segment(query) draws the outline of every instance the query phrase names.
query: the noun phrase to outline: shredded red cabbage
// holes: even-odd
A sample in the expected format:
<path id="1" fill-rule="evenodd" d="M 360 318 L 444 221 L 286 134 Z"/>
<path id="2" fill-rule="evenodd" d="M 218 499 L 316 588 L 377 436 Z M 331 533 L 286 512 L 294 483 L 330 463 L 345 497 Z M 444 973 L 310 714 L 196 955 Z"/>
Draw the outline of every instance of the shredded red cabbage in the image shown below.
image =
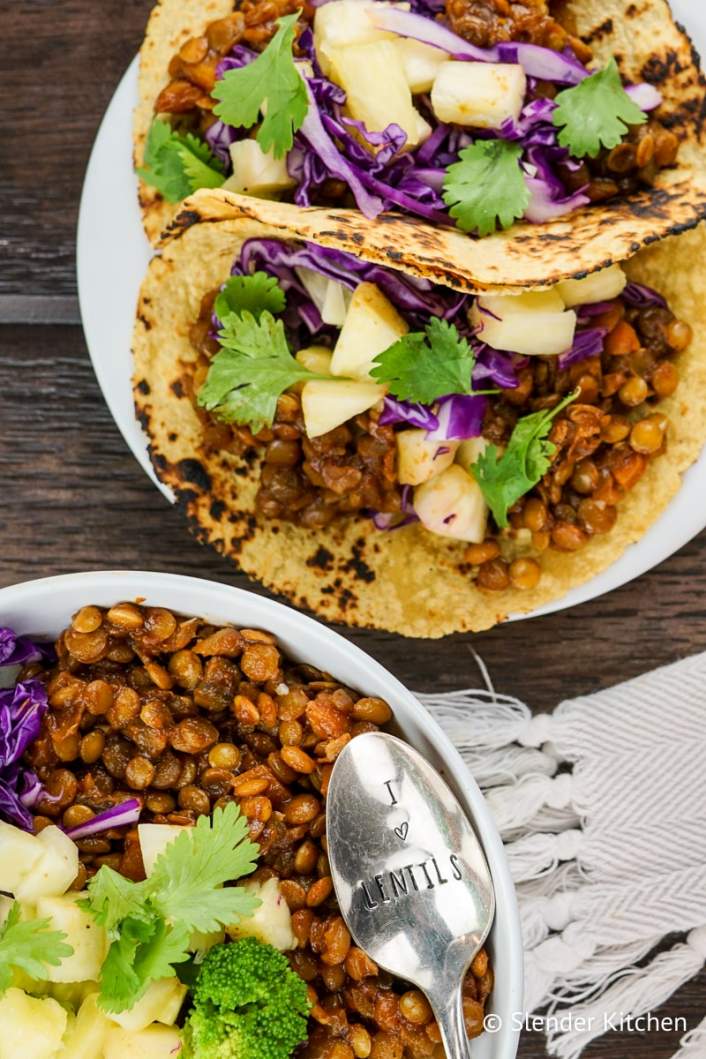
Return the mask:
<path id="1" fill-rule="evenodd" d="M 519 63 L 529 77 L 564 84 L 576 85 L 589 76 L 589 72 L 568 47 L 562 52 L 524 42 L 508 42 L 497 45 L 497 59 L 490 61 L 498 61 L 506 63 Z"/>
<path id="2" fill-rule="evenodd" d="M 473 45 L 439 22 L 422 14 L 394 7 L 376 6 L 371 16 L 372 23 L 379 29 L 388 31 L 403 37 L 410 38 L 432 46 L 447 53 L 454 59 L 484 62 L 498 62 L 498 49 L 484 49 Z"/>
<path id="3" fill-rule="evenodd" d="M 589 328 L 584 330 L 577 331 L 571 348 L 559 356 L 558 361 L 559 370 L 563 370 L 588 358 L 598 356 L 603 353 L 605 339 L 608 332 L 606 328 Z"/>
<path id="4" fill-rule="evenodd" d="M 226 124 L 220 120 L 216 120 L 205 132 L 204 137 L 212 152 L 228 170 L 232 163 L 229 149 L 231 145 L 239 139 L 238 131 L 233 127 Z"/>
<path id="5" fill-rule="evenodd" d="M 476 340 L 472 343 L 476 358 L 473 376 L 474 386 L 480 389 L 492 385 L 505 389 L 512 389 L 518 386 L 517 372 L 528 363 L 528 358 L 502 352 L 494 349 L 486 344 Z"/>
<path id="6" fill-rule="evenodd" d="M 577 319 L 580 321 L 600 315 L 612 309 L 616 303 L 610 300 L 579 306 L 576 307 Z"/>
<path id="7" fill-rule="evenodd" d="M 373 220 L 384 208 L 384 201 L 374 195 L 369 194 L 362 182 L 360 173 L 347 161 L 327 132 L 312 88 L 307 81 L 307 91 L 309 99 L 309 105 L 305 119 L 299 131 L 298 138 L 304 140 L 328 170 L 329 174 L 342 180 L 347 184 L 354 196 L 357 204 L 363 214 Z"/>
<path id="8" fill-rule="evenodd" d="M 296 274 L 295 269 L 304 267 L 326 276 L 353 290 L 363 281 L 374 283 L 413 325 L 425 325 L 432 315 L 451 321 L 462 315 L 470 303 L 469 296 L 381 266 L 368 263 L 340 250 L 322 247 L 314 244 L 285 242 L 278 239 L 252 239 L 245 242 L 232 270 L 233 274 L 247 274 L 261 269 L 276 277 L 288 296 L 288 309 L 292 306 L 301 317 L 304 305 L 313 306 L 316 316 L 310 311 L 304 321 L 313 333 L 323 326 L 320 317 L 305 288 Z"/>
<path id="9" fill-rule="evenodd" d="M 419 403 L 415 403 L 397 399 L 387 395 L 384 399 L 384 406 L 379 418 L 380 425 L 394 425 L 402 423 L 428 431 L 435 430 L 439 425 L 439 419 L 430 407 Z"/>
<path id="10" fill-rule="evenodd" d="M 661 105 L 663 98 L 661 94 L 654 85 L 644 82 L 625 86 L 625 91 L 639 108 L 644 111 L 648 112 L 655 109 Z"/>
<path id="11" fill-rule="evenodd" d="M 438 426 L 427 433 L 428 440 L 464 440 L 481 435 L 483 422 L 488 402 L 484 396 L 472 394 L 468 395 L 453 394 L 440 399 L 438 403 Z"/>
<path id="12" fill-rule="evenodd" d="M 564 148 L 556 146 L 545 146 L 536 144 L 528 147 L 525 154 L 526 160 L 524 164 L 526 170 L 525 181 L 530 192 L 531 198 L 523 216 L 532 223 L 542 223 L 555 217 L 564 215 L 583 205 L 587 205 L 590 201 L 583 187 L 568 195 L 564 186 L 553 167 L 555 163 L 568 161 L 568 153 Z"/>
<path id="13" fill-rule="evenodd" d="M 35 642 L 28 638 L 17 635 L 10 627 L 0 627 L 0 667 L 22 665 L 36 661 L 52 653 L 52 648 Z"/>
<path id="14" fill-rule="evenodd" d="M 66 830 L 66 835 L 75 841 L 111 829 L 137 823 L 142 809 L 141 802 L 135 798 L 131 798 L 98 814 L 84 823 Z"/>
<path id="15" fill-rule="evenodd" d="M 667 303 L 664 297 L 653 289 L 645 285 L 635 282 L 629 282 L 624 289 L 621 296 L 625 302 L 632 306 L 639 308 L 643 308 L 649 306 L 658 306 L 663 308 L 667 308 Z"/>
<path id="16" fill-rule="evenodd" d="M 387 531 L 395 530 L 420 521 L 413 507 L 413 487 L 406 485 L 401 488 L 401 504 L 400 513 L 368 512 L 376 529 Z"/>
<path id="17" fill-rule="evenodd" d="M 33 830 L 33 821 L 29 808 L 35 804 L 41 793 L 41 786 L 35 774 L 21 763 L 21 759 L 25 751 L 38 738 L 42 719 L 48 707 L 47 694 L 44 685 L 38 680 L 32 679 L 18 683 L 12 688 L 0 691 L 0 818 L 26 830 Z"/>

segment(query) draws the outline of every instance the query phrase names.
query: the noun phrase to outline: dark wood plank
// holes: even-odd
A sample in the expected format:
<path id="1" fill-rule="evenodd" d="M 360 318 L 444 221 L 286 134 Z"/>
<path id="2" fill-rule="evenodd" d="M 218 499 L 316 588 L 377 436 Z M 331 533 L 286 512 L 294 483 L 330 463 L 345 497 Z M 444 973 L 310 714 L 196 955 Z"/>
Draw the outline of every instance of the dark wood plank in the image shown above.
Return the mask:
<path id="1" fill-rule="evenodd" d="M 0 585 L 63 572 L 121 567 L 164 570 L 204 577 L 260 591 L 225 560 L 191 540 L 177 512 L 169 507 L 130 455 L 103 402 L 78 327 L 0 327 L 0 479 L 4 491 L 0 508 Z M 563 614 L 503 626 L 480 636 L 455 636 L 442 641 L 413 643 L 383 632 L 339 630 L 378 659 L 408 685 L 421 691 L 454 689 L 479 683 L 471 648 L 481 653 L 499 689 L 522 697 L 537 710 L 551 709 L 559 699 L 605 687 L 703 648 L 706 631 L 706 533 L 645 577 L 605 597 Z M 676 1035 L 608 1035 L 586 1052 L 587 1059 L 669 1059 L 676 1049 Z M 705 972 L 679 992 L 664 1010 L 694 1025 L 704 1015 Z M 546 1055 L 540 1035 L 528 1033 L 521 1048 L 521 1059 L 539 1059 Z"/>
<path id="2" fill-rule="evenodd" d="M 0 94 L 5 112 L 0 188 L 2 208 L 2 265 L 0 269 L 0 292 L 34 296 L 75 294 L 74 245 L 79 196 L 91 145 L 101 117 L 120 77 L 139 47 L 151 0 L 123 0 L 119 3 L 89 3 L 84 0 L 35 0 L 28 4 L 2 4 L 3 60 L 0 64 Z"/>

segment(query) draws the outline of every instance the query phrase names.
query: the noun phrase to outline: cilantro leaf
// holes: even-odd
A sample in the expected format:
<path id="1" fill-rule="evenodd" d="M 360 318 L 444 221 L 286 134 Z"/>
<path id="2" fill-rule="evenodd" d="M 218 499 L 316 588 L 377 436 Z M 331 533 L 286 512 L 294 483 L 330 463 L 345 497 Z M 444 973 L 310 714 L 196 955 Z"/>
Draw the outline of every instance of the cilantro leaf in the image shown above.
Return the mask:
<path id="1" fill-rule="evenodd" d="M 547 438 L 552 422 L 561 411 L 579 395 L 574 391 L 552 409 L 547 409 L 522 417 L 516 424 L 504 453 L 499 457 L 498 447 L 490 444 L 470 468 L 480 487 L 498 526 L 504 529 L 508 524 L 507 510 L 522 496 L 537 484 L 548 470 L 556 447 Z"/>
<path id="2" fill-rule="evenodd" d="M 104 865 L 88 883 L 88 898 L 80 903 L 108 932 L 111 944 L 101 970 L 99 1003 L 106 1012 L 118 1012 L 131 1008 L 142 995 L 150 981 L 175 975 L 174 965 L 189 961 L 189 940 L 194 931 L 211 931 L 236 921 L 241 916 L 250 914 L 261 902 L 243 888 L 222 886 L 253 870 L 260 848 L 248 838 L 247 822 L 233 802 L 216 810 L 212 818 L 200 817 L 195 827 L 186 829 L 159 855 L 148 879 L 137 884 Z"/>
<path id="3" fill-rule="evenodd" d="M 215 302 L 214 312 L 222 324 L 231 313 L 240 314 L 245 311 L 252 313 L 257 320 L 263 311 L 267 311 L 275 315 L 280 313 L 284 310 L 286 303 L 285 295 L 276 278 L 262 271 L 245 276 L 231 276 L 223 286 Z"/>
<path id="4" fill-rule="evenodd" d="M 292 50 L 299 13 L 295 13 L 279 19 L 277 32 L 263 52 L 251 63 L 240 68 L 227 71 L 214 87 L 212 94 L 219 101 L 213 112 L 226 124 L 236 127 L 250 128 L 258 121 L 261 113 L 265 115 L 255 138 L 265 152 L 272 151 L 276 159 L 284 156 L 292 147 L 294 134 L 303 124 L 309 105 L 305 83 L 294 62 Z"/>
<path id="5" fill-rule="evenodd" d="M 137 167 L 137 173 L 145 183 L 155 187 L 167 201 L 178 202 L 201 187 L 218 187 L 224 182 L 225 176 L 222 165 L 209 149 L 208 145 L 190 133 L 177 133 L 168 122 L 160 118 L 154 118 L 150 128 L 145 146 L 144 167 Z"/>
<path id="6" fill-rule="evenodd" d="M 186 829 L 172 842 L 156 860 L 149 882 L 152 906 L 175 923 L 188 925 L 190 930 L 209 932 L 252 912 L 259 904 L 258 900 L 244 890 L 236 888 L 219 889 L 224 883 L 250 873 L 254 869 L 259 847 L 248 838 L 247 820 L 241 815 L 233 802 L 223 808 L 216 808 L 212 818 L 201 816 L 194 827 Z"/>
<path id="7" fill-rule="evenodd" d="M 104 927 L 109 936 L 114 937 L 120 922 L 143 907 L 145 883 L 137 884 L 105 865 L 88 883 L 88 897 L 78 902 L 79 907 L 91 914 L 95 921 Z"/>
<path id="8" fill-rule="evenodd" d="M 287 389 L 299 381 L 325 377 L 308 371 L 291 356 L 281 319 L 275 320 L 270 312 L 264 310 L 258 319 L 250 312 L 244 311 L 239 315 L 232 313 L 227 317 L 218 338 L 222 347 L 212 360 L 205 382 L 198 393 L 198 403 L 225 421 L 247 425 L 255 432 L 273 423 L 278 397 Z"/>
<path id="9" fill-rule="evenodd" d="M 170 926 L 161 918 L 156 921 L 155 929 L 149 941 L 139 947 L 135 959 L 135 970 L 139 979 L 143 982 L 176 976 L 176 971 L 173 965 L 185 962 L 190 958 L 189 945 L 191 930 L 183 924 Z"/>
<path id="10" fill-rule="evenodd" d="M 145 990 L 151 978 L 142 978 L 137 969 L 137 952 L 152 940 L 158 929 L 157 917 L 144 913 L 139 915 L 129 916 L 122 921 L 118 935 L 112 942 L 101 969 L 99 1004 L 104 1011 L 117 1013 L 131 1008 Z"/>
<path id="11" fill-rule="evenodd" d="M 452 393 L 467 394 L 472 390 L 471 378 L 475 359 L 474 354 L 466 339 L 462 338 L 454 325 L 433 317 L 424 332 L 412 332 L 402 337 L 375 358 L 370 374 L 376 381 L 389 384 L 390 392 L 399 399 L 429 404 L 441 397 Z"/>
<path id="12" fill-rule="evenodd" d="M 20 921 L 20 906 L 18 902 L 14 902 L 4 923 L 0 928 L 0 995 L 12 984 L 13 967 L 24 971 L 34 979 L 45 979 L 47 965 L 59 966 L 63 958 L 71 956 L 74 950 L 66 941 L 67 936 L 64 932 L 50 930 L 50 921 L 46 919 Z"/>
<path id="13" fill-rule="evenodd" d="M 504 230 L 522 216 L 530 201 L 530 194 L 520 167 L 521 145 L 503 140 L 480 140 L 460 152 L 458 161 L 447 168 L 444 179 L 443 198 L 459 228 L 467 232 L 476 232 L 480 237 L 494 232 L 498 222 Z"/>
<path id="14" fill-rule="evenodd" d="M 574 157 L 596 157 L 602 148 L 611 149 L 620 143 L 628 131 L 628 126 L 646 123 L 647 116 L 629 96 L 623 87 L 615 58 L 611 58 L 605 68 L 593 74 L 575 86 L 564 90 L 556 96 L 556 107 L 552 115 L 553 124 L 560 129 L 558 140 L 562 147 L 566 147 Z"/>

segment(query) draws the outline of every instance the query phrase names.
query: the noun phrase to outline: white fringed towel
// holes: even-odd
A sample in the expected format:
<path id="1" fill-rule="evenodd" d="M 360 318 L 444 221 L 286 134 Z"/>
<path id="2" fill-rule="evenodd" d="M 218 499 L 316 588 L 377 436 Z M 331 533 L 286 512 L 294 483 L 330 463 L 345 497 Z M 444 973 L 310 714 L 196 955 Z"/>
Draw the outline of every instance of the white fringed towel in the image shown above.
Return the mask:
<path id="1" fill-rule="evenodd" d="M 518 699 L 496 693 L 479 658 L 487 689 L 419 697 L 458 748 L 487 797 L 503 839 L 518 892 L 526 955 L 526 1011 L 572 1016 L 547 1029 L 547 1050 L 561 1059 L 575 1059 L 616 1015 L 636 1017 L 652 1012 L 705 966 L 706 954 L 706 652 L 593 695 L 562 702 L 552 714 L 535 715 Z M 676 1059 L 706 1059 L 706 1019 L 682 1039 Z M 681 933 L 684 939 L 666 951 L 650 955 L 667 935 Z"/>

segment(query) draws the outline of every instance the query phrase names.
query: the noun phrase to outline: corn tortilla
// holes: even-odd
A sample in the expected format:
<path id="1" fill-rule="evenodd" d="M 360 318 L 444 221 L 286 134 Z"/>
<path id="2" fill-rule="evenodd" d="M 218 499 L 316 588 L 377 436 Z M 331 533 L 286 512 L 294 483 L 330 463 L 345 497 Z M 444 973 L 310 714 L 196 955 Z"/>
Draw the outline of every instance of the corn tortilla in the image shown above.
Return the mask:
<path id="1" fill-rule="evenodd" d="M 371 222 L 356 210 L 305 208 L 220 192 L 202 193 L 196 204 L 188 203 L 193 221 L 205 217 L 246 217 L 298 232 L 325 245 L 339 246 L 370 260 L 393 265 L 463 290 L 488 290 L 498 287 L 540 287 L 626 259 L 653 240 L 688 230 L 706 216 L 706 152 L 704 146 L 704 116 L 706 112 L 706 88 L 691 41 L 672 18 L 667 0 L 571 0 L 562 4 L 562 21 L 591 45 L 599 62 L 615 54 L 625 80 L 653 82 L 663 94 L 662 121 L 678 135 L 681 145 L 677 167 L 659 172 L 656 185 L 625 198 L 586 208 L 542 225 L 522 223 L 478 241 L 455 229 L 441 230 L 414 218 L 389 213 Z M 185 39 L 202 33 L 208 22 L 232 12 L 232 0 L 161 0 L 152 12 L 141 54 L 139 100 L 134 122 L 136 164 L 141 165 L 155 99 L 168 80 L 168 61 Z M 140 198 L 146 231 L 153 243 L 179 212 L 179 205 L 166 203 L 156 191 L 141 183 Z"/>
<path id="2" fill-rule="evenodd" d="M 298 605 L 329 621 L 389 630 L 408 636 L 433 638 L 459 631 L 482 631 L 513 613 L 526 613 L 557 599 L 612 564 L 655 521 L 680 487 L 682 474 L 698 456 L 706 436 L 706 288 L 701 263 L 706 255 L 706 227 L 662 242 L 636 256 L 626 268 L 632 278 L 656 287 L 668 300 L 673 311 L 692 326 L 695 336 L 689 349 L 679 357 L 680 383 L 674 395 L 659 404 L 671 421 L 667 452 L 650 463 L 644 476 L 618 507 L 618 521 L 609 534 L 593 537 L 581 551 L 569 554 L 550 549 L 541 556 L 542 577 L 536 590 L 487 593 L 476 587 L 463 561 L 464 545 L 444 540 L 415 525 L 387 533 L 376 530 L 367 518 L 344 519 L 315 532 L 285 522 L 257 521 L 253 510 L 260 468 L 228 452 L 205 454 L 201 448 L 201 424 L 181 383 L 182 369 L 196 356 L 189 339 L 189 327 L 197 317 L 202 296 L 225 280 L 244 240 L 283 234 L 277 230 L 243 220 L 194 225 L 152 262 L 141 291 L 133 341 L 135 363 L 134 390 L 137 413 L 149 437 L 152 462 L 160 479 L 171 488 L 195 535 L 235 561 L 244 572 Z"/>

